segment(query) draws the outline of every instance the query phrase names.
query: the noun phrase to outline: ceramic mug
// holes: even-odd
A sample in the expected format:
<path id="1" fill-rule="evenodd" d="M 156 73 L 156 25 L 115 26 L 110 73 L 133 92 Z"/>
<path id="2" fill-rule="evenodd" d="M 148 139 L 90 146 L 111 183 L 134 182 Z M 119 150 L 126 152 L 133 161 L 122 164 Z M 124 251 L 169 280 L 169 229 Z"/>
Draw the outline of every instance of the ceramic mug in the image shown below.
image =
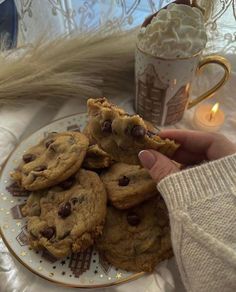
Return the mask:
<path id="1" fill-rule="evenodd" d="M 136 46 L 135 61 L 135 84 L 136 88 L 135 109 L 138 114 L 155 125 L 160 126 L 175 124 L 177 122 L 182 119 L 185 110 L 194 106 L 203 100 L 214 95 L 215 92 L 221 88 L 228 79 L 230 74 L 230 64 L 224 57 L 217 55 L 202 57 L 202 51 L 189 57 L 179 58 L 166 58 L 154 56 L 141 50 L 138 46 Z M 224 69 L 224 75 L 220 81 L 209 90 L 193 100 L 189 100 L 189 93 L 191 88 L 191 84 L 198 70 L 207 65 L 213 63 L 219 65 Z M 151 18 L 147 19 L 143 25 L 145 26 L 150 22 Z"/>

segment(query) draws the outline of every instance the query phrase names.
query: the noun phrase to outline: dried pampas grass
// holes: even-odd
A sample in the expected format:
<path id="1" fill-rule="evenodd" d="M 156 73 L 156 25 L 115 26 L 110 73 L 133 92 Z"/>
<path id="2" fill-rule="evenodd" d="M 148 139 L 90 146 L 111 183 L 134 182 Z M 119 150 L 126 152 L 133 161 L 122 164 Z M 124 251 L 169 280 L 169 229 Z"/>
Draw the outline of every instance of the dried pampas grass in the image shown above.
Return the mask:
<path id="1" fill-rule="evenodd" d="M 100 96 L 105 93 L 110 94 L 118 89 L 127 89 L 133 88 L 134 82 L 134 54 L 136 31 L 134 30 L 123 32 L 111 32 L 100 30 L 75 36 L 64 36 L 48 42 L 41 40 L 33 46 L 23 49 L 18 49 L 0 57 L 0 104 L 19 103 L 21 104 L 27 100 L 42 99 L 48 99 L 53 102 L 60 99 L 79 97 L 86 98 L 92 96 Z"/>

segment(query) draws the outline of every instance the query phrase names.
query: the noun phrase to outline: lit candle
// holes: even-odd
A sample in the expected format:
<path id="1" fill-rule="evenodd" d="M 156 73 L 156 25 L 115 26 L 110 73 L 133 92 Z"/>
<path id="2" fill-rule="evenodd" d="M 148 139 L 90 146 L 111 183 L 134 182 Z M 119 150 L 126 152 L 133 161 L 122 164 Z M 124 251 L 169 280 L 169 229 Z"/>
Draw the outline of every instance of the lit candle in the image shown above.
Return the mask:
<path id="1" fill-rule="evenodd" d="M 195 111 L 193 120 L 194 126 L 197 129 L 209 132 L 214 132 L 218 130 L 222 125 L 224 122 L 224 118 L 225 116 L 223 111 L 219 109 L 219 103 L 217 103 L 213 106 L 213 108 L 211 104 L 203 104 L 198 106 Z"/>

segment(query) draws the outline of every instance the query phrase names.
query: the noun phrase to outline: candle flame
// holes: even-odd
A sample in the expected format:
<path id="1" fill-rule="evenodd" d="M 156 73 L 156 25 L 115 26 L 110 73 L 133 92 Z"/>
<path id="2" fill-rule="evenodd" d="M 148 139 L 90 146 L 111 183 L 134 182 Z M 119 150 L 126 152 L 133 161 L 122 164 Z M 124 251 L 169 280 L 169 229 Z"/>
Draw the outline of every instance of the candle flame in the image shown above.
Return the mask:
<path id="1" fill-rule="evenodd" d="M 212 108 L 210 112 L 210 122 L 213 118 L 214 120 L 214 118 L 216 114 L 219 109 L 219 102 L 217 102 Z"/>
<path id="2" fill-rule="evenodd" d="M 219 107 L 219 102 L 218 102 L 212 107 L 211 112 L 214 114 L 218 111 Z"/>

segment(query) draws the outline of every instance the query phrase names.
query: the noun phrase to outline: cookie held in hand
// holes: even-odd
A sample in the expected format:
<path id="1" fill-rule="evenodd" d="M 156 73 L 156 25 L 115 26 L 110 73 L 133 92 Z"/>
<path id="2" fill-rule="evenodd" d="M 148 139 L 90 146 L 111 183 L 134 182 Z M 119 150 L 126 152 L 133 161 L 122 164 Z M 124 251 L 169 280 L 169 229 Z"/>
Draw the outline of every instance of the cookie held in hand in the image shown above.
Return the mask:
<path id="1" fill-rule="evenodd" d="M 130 115 L 120 108 L 108 102 L 107 98 L 99 98 L 97 99 L 89 99 L 87 103 L 89 118 L 89 125 L 88 129 L 92 138 L 98 143 L 101 148 L 109 154 L 116 161 L 124 162 L 130 164 L 139 164 L 138 154 L 141 150 L 148 149 L 154 149 L 166 155 L 171 158 L 180 145 L 168 139 L 163 140 L 155 133 L 149 130 L 151 129 L 139 115 Z"/>

